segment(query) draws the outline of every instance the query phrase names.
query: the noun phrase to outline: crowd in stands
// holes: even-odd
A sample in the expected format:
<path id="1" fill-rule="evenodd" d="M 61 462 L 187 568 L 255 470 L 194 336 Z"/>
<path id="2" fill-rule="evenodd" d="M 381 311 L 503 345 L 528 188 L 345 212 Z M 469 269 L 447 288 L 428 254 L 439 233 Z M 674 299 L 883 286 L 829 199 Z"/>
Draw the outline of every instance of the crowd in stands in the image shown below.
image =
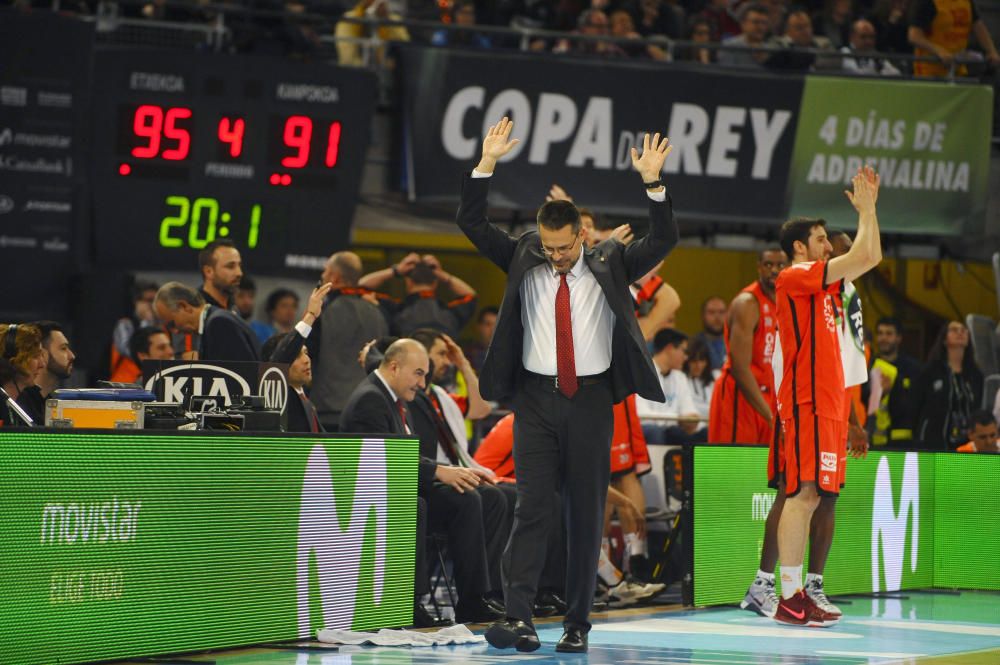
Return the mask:
<path id="1" fill-rule="evenodd" d="M 111 7 L 121 17 L 167 21 L 190 21 L 210 24 L 218 18 L 217 6 L 231 5 L 232 13 L 223 13 L 233 35 L 231 49 L 308 56 L 318 51 L 320 34 L 334 34 L 340 64 L 365 65 L 363 41 L 376 38 L 375 62 L 386 62 L 386 42 L 416 41 L 441 46 L 473 49 L 526 48 L 532 51 L 658 61 L 674 60 L 799 71 L 824 70 L 869 75 L 942 77 L 948 75 L 956 58 L 981 64 L 971 70 L 964 63 L 953 69 L 956 75 L 973 75 L 1000 64 L 1000 54 L 973 0 L 957 0 L 943 13 L 934 0 L 805 0 L 800 5 L 787 0 L 460 0 L 361 0 L 353 6 L 306 0 L 249 2 L 249 7 L 264 13 L 246 14 L 236 3 L 218 2 L 211 9 L 199 3 L 172 3 L 167 0 L 116 3 L 81 0 L 63 4 L 62 10 L 87 14 Z M 475 26 L 507 28 L 550 31 L 543 37 L 520 38 L 516 33 L 475 30 Z M 410 29 L 400 24 L 366 23 L 362 20 L 441 22 L 441 29 Z M 690 47 L 670 49 L 668 40 L 692 42 Z M 929 58 L 918 63 L 892 56 L 913 55 Z M 13 0 L 12 4 L 27 9 L 36 4 L 27 0 Z M 564 39 L 550 33 L 565 33 Z"/>
<path id="2" fill-rule="evenodd" d="M 476 291 L 432 255 L 412 253 L 393 265 L 366 273 L 359 256 L 347 250 L 332 254 L 304 307 L 292 290 L 276 289 L 266 298 L 266 321 L 253 320 L 255 285 L 244 273 L 241 256 L 229 240 L 213 242 L 200 253 L 201 285 L 136 283 L 131 311 L 116 324 L 111 341 L 112 378 L 125 383 L 141 382 L 143 360 L 198 359 L 206 361 L 270 361 L 288 364 L 288 382 L 298 399 L 289 399 L 288 431 L 409 434 L 420 439 L 418 533 L 448 543 L 458 595 L 454 618 L 459 621 L 492 621 L 504 616 L 500 576 L 502 552 L 513 521 L 516 477 L 512 463 L 513 415 L 481 398 L 477 375 L 497 321 L 497 307 L 479 307 Z M 706 442 L 715 381 L 726 360 L 729 304 L 725 296 L 713 296 L 701 304 L 702 329 L 689 336 L 674 327 L 680 296 L 660 275 L 660 265 L 631 286 L 640 328 L 650 347 L 666 398 L 664 404 L 630 397 L 616 406 L 607 522 L 617 515 L 625 550 L 617 560 L 606 540 L 597 573 L 601 582 L 596 602 L 624 606 L 662 593 L 665 585 L 651 578 L 646 526 L 646 503 L 639 477 L 652 469 L 647 445 Z M 877 321 L 870 350 L 870 379 L 862 395 L 871 443 L 877 448 L 997 453 L 999 405 L 984 405 L 984 375 L 975 364 L 965 323 L 946 322 L 924 363 L 902 352 L 903 326 L 897 319 L 883 318 Z M 18 406 L 5 402 L 0 418 L 5 426 L 22 426 L 23 415 L 44 424 L 44 402 L 70 374 L 76 357 L 64 328 L 54 321 L 0 325 L 0 385 Z M 534 610 L 538 617 L 564 612 L 561 533 L 554 533 Z M 608 238 L 630 243 L 633 232 L 583 208 L 584 241 L 591 246 Z M 429 592 L 427 551 L 418 547 L 416 597 Z M 381 292 L 391 280 L 400 280 L 407 296 L 399 301 Z M 417 602 L 413 621 L 426 627 L 440 623 Z M 471 435 L 469 420 L 493 425 L 481 442 Z M 461 345 L 455 341 L 472 320 L 474 335 Z M 553 186 L 550 198 L 570 198 L 562 189 Z M 770 261 L 779 250 L 770 248 L 760 254 Z"/>

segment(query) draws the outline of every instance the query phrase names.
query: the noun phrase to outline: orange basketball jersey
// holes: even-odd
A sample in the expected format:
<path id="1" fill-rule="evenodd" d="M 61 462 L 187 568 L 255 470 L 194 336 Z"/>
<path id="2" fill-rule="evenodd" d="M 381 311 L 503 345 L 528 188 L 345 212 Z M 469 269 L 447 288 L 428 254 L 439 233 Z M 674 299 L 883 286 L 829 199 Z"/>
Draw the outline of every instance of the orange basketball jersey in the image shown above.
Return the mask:
<path id="1" fill-rule="evenodd" d="M 783 378 L 778 393 L 778 406 L 782 422 L 794 416 L 796 406 L 809 405 L 811 414 L 840 421 L 844 418 L 846 393 L 839 338 L 837 334 L 837 318 L 841 307 L 840 282 L 825 285 L 827 261 L 794 263 L 779 274 L 776 284 L 777 317 L 783 364 Z"/>
<path id="2" fill-rule="evenodd" d="M 739 390 L 731 373 L 730 332 L 727 320 L 724 335 L 727 352 L 727 358 L 713 389 L 708 438 L 712 443 L 758 443 L 765 444 L 770 442 L 772 429 L 750 404 Z M 773 413 L 775 406 L 774 383 L 771 362 L 778 334 L 776 307 L 775 302 L 763 292 L 758 280 L 740 291 L 753 295 L 757 302 L 759 313 L 759 320 L 754 332 L 750 369 Z"/>

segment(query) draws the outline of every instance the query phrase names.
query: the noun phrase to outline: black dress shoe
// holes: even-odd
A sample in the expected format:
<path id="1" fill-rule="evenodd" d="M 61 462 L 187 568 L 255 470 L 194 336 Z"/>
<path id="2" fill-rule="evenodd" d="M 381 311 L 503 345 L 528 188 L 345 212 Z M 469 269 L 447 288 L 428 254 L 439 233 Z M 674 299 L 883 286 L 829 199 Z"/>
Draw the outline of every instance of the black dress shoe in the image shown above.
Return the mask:
<path id="1" fill-rule="evenodd" d="M 455 609 L 455 617 L 457 622 L 462 623 L 485 623 L 499 621 L 505 618 L 505 610 L 494 606 L 495 601 L 488 601 L 480 597 L 469 601 L 459 601 Z"/>
<path id="2" fill-rule="evenodd" d="M 418 604 L 414 606 L 413 623 L 413 628 L 432 628 L 447 627 L 453 625 L 452 622 L 446 619 L 437 619 L 429 613 L 423 605 Z"/>
<path id="3" fill-rule="evenodd" d="M 570 653 L 586 653 L 588 650 L 588 641 L 587 632 L 580 628 L 575 626 L 567 626 L 555 649 L 557 652 Z"/>
<path id="4" fill-rule="evenodd" d="M 534 628 L 530 625 L 518 619 L 507 618 L 491 625 L 485 635 L 487 642 L 496 649 L 505 649 L 513 647 L 520 652 L 531 652 L 537 650 L 540 646 L 540 642 Z"/>
<path id="5" fill-rule="evenodd" d="M 536 597 L 536 605 L 551 605 L 556 609 L 555 614 L 560 615 L 565 615 L 568 610 L 568 606 L 562 595 L 558 592 L 554 590 L 546 590 L 540 592 Z"/>
<path id="6" fill-rule="evenodd" d="M 488 596 L 483 596 L 483 600 L 486 605 L 499 615 L 499 619 L 506 616 L 506 611 L 504 602 L 502 597 Z"/>
<path id="7" fill-rule="evenodd" d="M 533 617 L 540 618 L 550 617 L 557 614 L 557 608 L 553 605 L 544 604 L 536 600 L 536 601 L 533 605 L 532 613 Z"/>

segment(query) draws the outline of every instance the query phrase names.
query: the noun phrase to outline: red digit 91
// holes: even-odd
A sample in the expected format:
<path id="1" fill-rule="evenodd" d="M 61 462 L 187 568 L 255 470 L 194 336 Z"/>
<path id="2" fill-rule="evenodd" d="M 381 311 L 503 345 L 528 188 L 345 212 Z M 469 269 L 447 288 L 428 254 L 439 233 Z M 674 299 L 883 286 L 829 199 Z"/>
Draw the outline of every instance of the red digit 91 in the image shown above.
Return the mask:
<path id="1" fill-rule="evenodd" d="M 191 108 L 181 107 L 165 108 L 154 105 L 141 105 L 136 110 L 133 120 L 133 133 L 146 141 L 145 145 L 136 145 L 131 152 L 132 156 L 143 159 L 152 159 L 158 157 L 171 162 L 186 159 L 190 151 L 191 139 L 189 130 L 179 125 L 179 121 L 189 120 L 192 116 Z"/>
<path id="2" fill-rule="evenodd" d="M 302 168 L 308 164 L 310 156 L 313 133 L 313 120 L 306 116 L 297 115 L 288 117 L 284 126 L 283 137 L 284 145 L 292 151 L 281 159 L 281 165 L 287 168 Z M 341 132 L 341 125 L 340 121 L 334 121 L 329 126 L 326 132 L 326 147 L 324 161 L 326 167 L 333 168 L 338 161 Z"/>

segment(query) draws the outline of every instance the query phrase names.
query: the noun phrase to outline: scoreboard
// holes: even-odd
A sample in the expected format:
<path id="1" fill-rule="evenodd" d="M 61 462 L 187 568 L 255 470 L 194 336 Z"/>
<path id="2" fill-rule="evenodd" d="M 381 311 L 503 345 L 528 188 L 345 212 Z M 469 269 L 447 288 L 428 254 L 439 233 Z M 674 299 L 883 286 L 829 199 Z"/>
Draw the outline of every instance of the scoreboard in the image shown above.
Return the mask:
<path id="1" fill-rule="evenodd" d="M 195 253 L 217 238 L 229 238 L 239 248 L 249 269 L 255 272 L 308 266 L 311 258 L 325 256 L 347 245 L 376 96 L 375 77 L 367 71 L 269 58 L 150 50 L 115 49 L 96 52 L 94 68 L 92 169 L 95 257 L 98 265 L 151 269 L 192 269 Z"/>

